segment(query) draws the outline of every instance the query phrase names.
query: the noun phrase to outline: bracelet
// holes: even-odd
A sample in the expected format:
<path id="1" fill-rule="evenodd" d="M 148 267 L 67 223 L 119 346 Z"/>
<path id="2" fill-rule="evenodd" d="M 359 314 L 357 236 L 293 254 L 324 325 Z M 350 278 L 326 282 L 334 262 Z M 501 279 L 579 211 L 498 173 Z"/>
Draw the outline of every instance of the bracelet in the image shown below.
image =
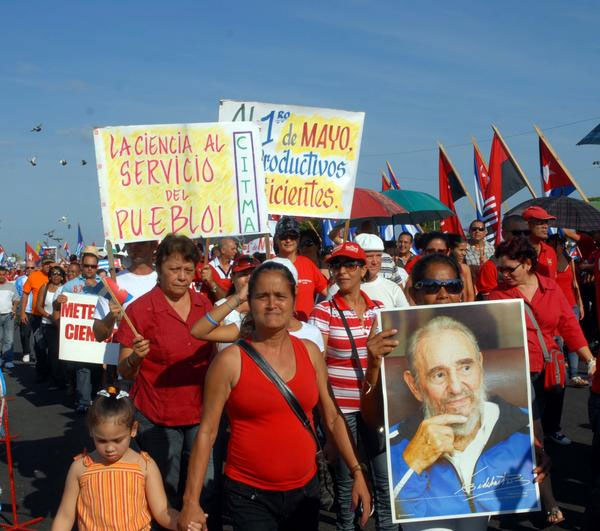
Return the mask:
<path id="1" fill-rule="evenodd" d="M 239 306 L 241 302 L 239 296 L 238 297 L 236 293 L 235 295 L 238 300 L 237 305 L 234 307 L 232 307 L 229 303 L 228 299 L 225 299 L 224 305 L 225 304 L 233 311 L 235 311 L 238 306 Z"/>
<path id="2" fill-rule="evenodd" d="M 587 361 L 587 365 L 589 366 L 597 364 L 596 363 L 596 358 L 592 357 L 591 359 Z"/>
<path id="3" fill-rule="evenodd" d="M 350 476 L 354 478 L 355 473 L 360 470 L 365 474 L 367 469 L 365 464 L 359 462 L 350 469 Z"/>
<path id="4" fill-rule="evenodd" d="M 374 388 L 374 386 L 366 379 L 364 379 L 361 391 L 364 396 L 368 395 Z"/>
<path id="5" fill-rule="evenodd" d="M 211 313 L 206 313 L 205 316 L 209 323 L 218 328 L 219 324 L 210 314 Z"/>

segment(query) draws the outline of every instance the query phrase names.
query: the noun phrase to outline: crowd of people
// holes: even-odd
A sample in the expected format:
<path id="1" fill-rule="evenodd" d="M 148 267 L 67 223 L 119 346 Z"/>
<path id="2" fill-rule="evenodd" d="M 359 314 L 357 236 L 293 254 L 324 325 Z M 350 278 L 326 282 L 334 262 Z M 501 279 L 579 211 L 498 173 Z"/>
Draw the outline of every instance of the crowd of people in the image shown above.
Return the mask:
<path id="1" fill-rule="evenodd" d="M 390 505 L 381 375 L 382 359 L 398 345 L 397 330 L 377 330 L 378 310 L 485 300 L 522 299 L 526 307 L 526 325 L 537 465 L 535 472 L 548 524 L 565 520 L 552 492 L 549 461 L 543 444 L 567 445 L 571 442 L 560 426 L 566 385 L 590 387 L 590 416 L 594 433 L 591 494 L 586 519 L 591 530 L 600 515 L 600 380 L 593 351 L 597 349 L 600 233 L 582 234 L 566 230 L 550 236 L 548 224 L 553 217 L 540 207 L 530 207 L 520 216 L 504 217 L 500 245 L 490 242 L 484 222 L 473 220 L 468 237 L 431 231 L 414 236 L 404 231 L 392 246 L 382 240 L 374 223 L 364 223 L 352 241 L 345 241 L 339 229 L 332 235 L 337 246 L 326 249 L 316 231 L 287 216 L 278 221 L 274 238 L 275 257 L 243 254 L 235 238 L 224 238 L 210 250 L 184 236 L 169 235 L 161 241 L 126 244 L 128 268 L 115 274 L 118 287 L 130 295 L 123 305 L 99 296 L 98 250 L 91 245 L 67 264 L 43 258 L 40 264 L 27 263 L 23 272 L 0 269 L 0 341 L 3 368 L 13 369 L 13 333 L 20 334 L 24 363 L 35 363 L 37 380 L 65 390 L 73 399 L 74 410 L 85 415 L 96 450 L 77 457 L 68 473 L 63 498 L 52 529 L 93 529 L 221 529 L 226 515 L 236 530 L 318 530 L 323 488 L 322 475 L 331 472 L 335 489 L 336 528 L 340 531 L 352 531 L 373 515 L 377 530 L 396 530 Z M 61 306 L 76 292 L 97 296 L 93 327 L 94 338 L 121 344 L 117 372 L 101 365 L 61 361 L 58 345 Z M 417 432 L 427 446 L 440 434 L 471 444 L 482 427 L 479 423 L 455 432 L 424 421 Z M 403 524 L 401 529 L 487 529 L 488 516 Z M 568 362 L 568 378 L 550 390 L 545 384 L 545 352 L 563 352 Z M 407 379 L 416 399 L 427 394 L 418 365 Z M 442 399 L 457 395 L 473 384 L 459 378 L 442 391 Z M 403 455 L 415 478 L 425 466 L 423 459 L 410 453 L 410 445 Z M 437 341 L 453 342 L 458 332 L 442 322 Z M 572 259 L 567 242 L 578 244 L 582 259 Z M 432 450 L 428 464 L 442 458 L 443 449 Z M 481 361 L 474 352 L 469 366 L 480 367 Z M 318 456 L 325 456 L 330 468 L 323 466 Z M 466 418 L 456 414 L 454 427 Z M 133 438 L 139 452 L 129 447 Z"/>

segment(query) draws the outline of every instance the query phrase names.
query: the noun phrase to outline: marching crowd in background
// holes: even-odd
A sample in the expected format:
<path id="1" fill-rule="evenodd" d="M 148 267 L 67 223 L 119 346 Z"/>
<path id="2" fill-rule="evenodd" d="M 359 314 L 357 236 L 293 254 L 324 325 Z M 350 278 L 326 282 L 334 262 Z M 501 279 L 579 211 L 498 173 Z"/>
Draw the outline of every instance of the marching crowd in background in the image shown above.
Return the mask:
<path id="1" fill-rule="evenodd" d="M 202 243 L 171 234 L 161 242 L 139 242 L 126 245 L 128 267 L 115 275 L 118 288 L 129 294 L 124 306 L 97 294 L 101 276 L 98 250 L 91 245 L 65 263 L 42 258 L 41 265 L 27 262 L 23 270 L 0 268 L 0 343 L 3 369 L 13 369 L 13 334 L 20 334 L 24 363 L 35 364 L 37 380 L 65 390 L 78 413 L 85 414 L 96 450 L 78 456 L 68 472 L 64 494 L 53 525 L 53 530 L 92 529 L 220 529 L 225 515 L 238 530 L 318 529 L 320 507 L 335 507 L 337 530 L 350 531 L 374 514 L 376 530 L 399 529 L 392 521 L 385 447 L 380 369 L 383 357 L 395 348 L 394 330 L 377 331 L 377 310 L 422 305 L 521 298 L 536 318 L 526 316 L 538 482 L 548 524 L 565 520 L 552 492 L 549 462 L 543 444 L 571 444 L 561 425 L 565 385 L 545 388 L 545 351 L 562 350 L 568 363 L 567 386 L 590 387 L 589 413 L 594 434 L 591 489 L 585 518 L 591 530 L 600 515 L 600 376 L 596 376 L 594 354 L 598 348 L 598 297 L 600 293 L 600 231 L 588 235 L 565 230 L 549 235 L 549 221 L 554 218 L 540 207 L 530 207 L 520 216 L 504 217 L 500 245 L 489 242 L 483 221 L 473 220 L 467 237 L 432 231 L 413 235 L 404 231 L 395 242 L 383 242 L 374 223 L 363 223 L 353 241 L 343 242 L 343 229 L 331 231 L 334 248 L 324 248 L 318 232 L 287 216 L 278 221 L 274 238 L 275 257 L 243 254 L 235 238 L 222 238 L 205 261 Z M 97 295 L 93 331 L 97 341 L 113 340 L 121 345 L 117 371 L 99 365 L 64 361 L 59 358 L 60 307 L 76 292 Z M 404 524 L 403 529 L 487 529 L 488 517 Z M 335 502 L 325 504 L 327 472 L 331 472 Z M 576 261 L 569 251 L 575 243 L 580 253 Z"/>

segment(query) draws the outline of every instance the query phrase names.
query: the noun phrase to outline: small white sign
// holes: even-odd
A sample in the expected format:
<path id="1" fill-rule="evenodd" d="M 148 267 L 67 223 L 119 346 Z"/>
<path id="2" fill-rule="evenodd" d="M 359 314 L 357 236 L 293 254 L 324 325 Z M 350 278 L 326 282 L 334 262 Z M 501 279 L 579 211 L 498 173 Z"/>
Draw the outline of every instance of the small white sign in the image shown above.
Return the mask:
<path id="1" fill-rule="evenodd" d="M 93 315 L 98 297 L 94 295 L 76 294 L 65 294 L 68 300 L 61 305 L 59 355 L 60 360 L 102 364 L 117 365 L 119 354 L 119 344 L 111 342 L 111 338 L 104 342 L 96 342 L 93 332 Z"/>

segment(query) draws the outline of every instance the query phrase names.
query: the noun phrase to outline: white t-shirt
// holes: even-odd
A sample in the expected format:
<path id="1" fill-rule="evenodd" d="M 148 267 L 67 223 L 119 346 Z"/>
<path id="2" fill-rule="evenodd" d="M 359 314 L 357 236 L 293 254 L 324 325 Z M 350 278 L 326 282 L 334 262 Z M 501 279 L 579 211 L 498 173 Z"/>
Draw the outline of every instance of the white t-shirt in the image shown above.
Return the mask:
<path id="1" fill-rule="evenodd" d="M 396 283 L 383 277 L 379 273 L 377 277 L 374 281 L 361 283 L 360 289 L 365 292 L 371 300 L 381 302 L 385 309 L 409 307 L 409 304 L 403 291 Z M 330 300 L 339 289 L 338 284 L 333 284 L 329 290 L 327 299 Z"/>
<path id="2" fill-rule="evenodd" d="M 119 288 L 123 289 L 132 295 L 132 299 L 122 306 L 125 310 L 129 304 L 155 287 L 157 282 L 157 273 L 154 271 L 145 275 L 140 275 L 132 273 L 128 270 L 124 270 L 118 274 L 116 278 Z M 108 300 L 103 297 L 99 297 L 94 314 L 94 319 L 103 319 L 109 312 L 109 307 Z"/>
<path id="3" fill-rule="evenodd" d="M 245 314 L 242 314 L 236 310 L 232 310 L 223 320 L 222 323 L 226 325 L 230 324 L 234 324 L 240 329 L 243 318 Z M 221 343 L 217 342 L 216 345 L 218 351 L 220 351 L 231 345 L 231 343 Z M 215 303 L 215 306 L 219 306 L 223 304 L 226 300 L 226 298 L 222 298 Z"/>
<path id="4" fill-rule="evenodd" d="M 317 326 L 301 321 L 301 328 L 296 331 L 290 331 L 289 333 L 294 336 L 300 339 L 306 339 L 311 341 L 316 344 L 321 352 L 324 352 L 325 348 L 322 334 L 321 333 Z"/>
<path id="5" fill-rule="evenodd" d="M 0 284 L 0 314 L 7 314 L 13 312 L 13 301 L 18 301 L 19 299 L 14 283 L 6 281 L 2 284 Z"/>

